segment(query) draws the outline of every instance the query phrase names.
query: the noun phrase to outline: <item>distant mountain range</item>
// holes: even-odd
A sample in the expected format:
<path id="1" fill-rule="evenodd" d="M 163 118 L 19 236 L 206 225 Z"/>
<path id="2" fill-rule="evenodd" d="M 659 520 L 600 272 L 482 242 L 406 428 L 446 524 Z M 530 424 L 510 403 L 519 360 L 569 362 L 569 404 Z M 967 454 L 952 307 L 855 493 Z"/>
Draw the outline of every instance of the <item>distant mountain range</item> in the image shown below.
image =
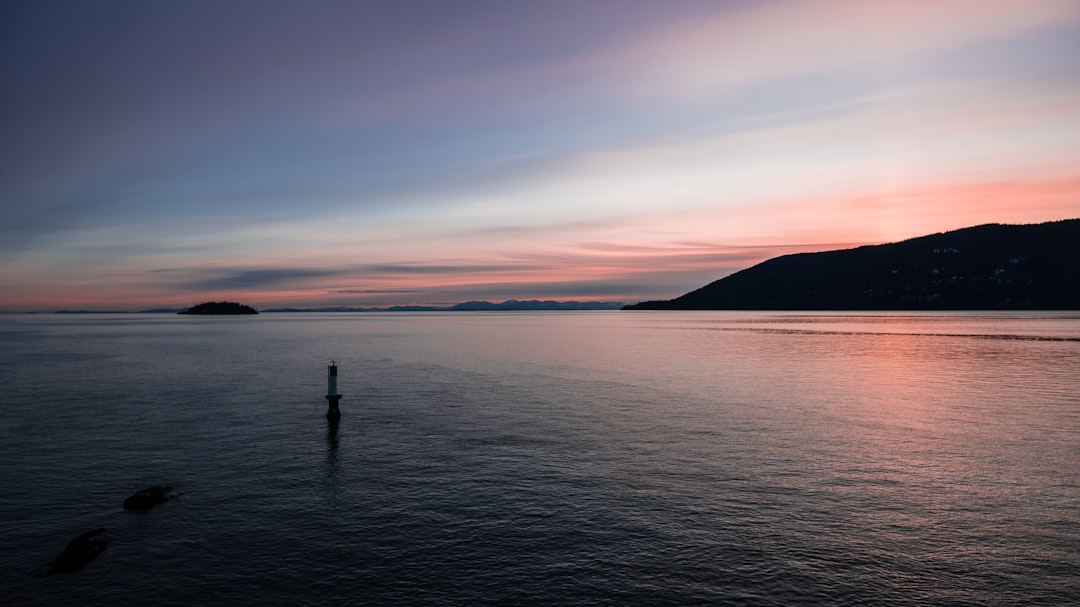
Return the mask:
<path id="1" fill-rule="evenodd" d="M 910 239 L 902 242 L 815 253 L 792 254 L 770 259 L 671 300 L 642 302 L 622 308 L 628 310 L 953 310 L 1080 309 L 1080 218 L 1032 225 L 988 224 Z"/>
<path id="2" fill-rule="evenodd" d="M 278 308 L 260 310 L 265 313 L 312 312 L 418 312 L 441 311 L 574 311 L 597 310 L 620 310 L 623 306 L 623 302 L 619 302 L 532 300 L 507 300 L 500 303 L 494 303 L 486 301 L 470 301 L 448 306 L 402 306 L 380 307 L 331 307 L 309 308 Z M 191 308 L 155 308 L 138 311 L 138 313 L 190 313 Z M 78 310 L 58 310 L 55 314 L 70 314 L 131 313 L 126 311 Z"/>
<path id="3" fill-rule="evenodd" d="M 486 301 L 471 301 L 448 306 L 395 306 L 383 308 L 328 307 L 322 308 L 290 308 L 268 309 L 263 312 L 393 312 L 462 311 L 533 311 L 556 310 L 560 311 L 575 310 L 617 310 L 623 307 L 623 302 L 591 302 L 539 300 L 508 300 L 500 303 L 494 303 Z"/>

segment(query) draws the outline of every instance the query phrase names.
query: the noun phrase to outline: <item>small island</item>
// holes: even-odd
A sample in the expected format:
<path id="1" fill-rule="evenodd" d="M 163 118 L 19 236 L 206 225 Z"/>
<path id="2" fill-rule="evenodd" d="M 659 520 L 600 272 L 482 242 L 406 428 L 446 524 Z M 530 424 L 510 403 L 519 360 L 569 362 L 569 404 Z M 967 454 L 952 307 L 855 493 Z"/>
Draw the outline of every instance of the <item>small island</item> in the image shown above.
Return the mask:
<path id="1" fill-rule="evenodd" d="M 221 302 L 206 302 L 198 304 L 186 310 L 178 312 L 177 314 L 222 315 L 259 314 L 257 310 L 247 305 L 234 302 L 223 301 Z"/>

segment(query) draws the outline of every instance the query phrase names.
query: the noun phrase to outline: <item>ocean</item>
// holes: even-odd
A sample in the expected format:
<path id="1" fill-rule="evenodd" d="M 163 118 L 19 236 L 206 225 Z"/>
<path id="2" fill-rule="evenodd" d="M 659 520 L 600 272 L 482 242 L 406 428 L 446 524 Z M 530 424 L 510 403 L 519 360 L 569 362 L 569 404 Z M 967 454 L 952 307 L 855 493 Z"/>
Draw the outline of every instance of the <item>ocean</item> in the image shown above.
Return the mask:
<path id="1" fill-rule="evenodd" d="M 453 313 L 288 313 L 217 317 L 146 314 L 0 314 L 0 603 L 7 605 L 960 605 L 1080 605 L 1080 313 L 457 312 Z M 108 549 L 76 573 L 48 576 L 43 570 L 74 536 L 104 526 Z M 172 485 L 177 497 L 144 513 L 123 511 L 124 498 L 155 483 Z M 338 365 L 342 417 L 336 426 L 326 420 L 326 373 L 331 360 Z"/>

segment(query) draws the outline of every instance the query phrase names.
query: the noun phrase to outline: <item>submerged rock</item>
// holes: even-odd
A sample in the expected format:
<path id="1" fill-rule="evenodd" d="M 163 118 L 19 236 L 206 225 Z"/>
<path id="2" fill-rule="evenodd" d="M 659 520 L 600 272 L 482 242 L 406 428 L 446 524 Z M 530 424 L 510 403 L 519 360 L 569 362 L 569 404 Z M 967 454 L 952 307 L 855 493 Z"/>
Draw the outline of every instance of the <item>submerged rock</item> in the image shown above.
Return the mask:
<path id="1" fill-rule="evenodd" d="M 167 501 L 173 497 L 169 493 L 173 488 L 168 485 L 155 485 L 141 490 L 132 495 L 125 500 L 123 506 L 125 510 L 143 511 L 149 509 L 155 505 Z"/>
<path id="2" fill-rule="evenodd" d="M 107 541 L 96 536 L 106 531 L 105 527 L 100 527 L 86 532 L 71 540 L 62 554 L 49 564 L 47 571 L 49 575 L 60 573 L 69 573 L 79 570 L 92 560 L 106 548 Z"/>

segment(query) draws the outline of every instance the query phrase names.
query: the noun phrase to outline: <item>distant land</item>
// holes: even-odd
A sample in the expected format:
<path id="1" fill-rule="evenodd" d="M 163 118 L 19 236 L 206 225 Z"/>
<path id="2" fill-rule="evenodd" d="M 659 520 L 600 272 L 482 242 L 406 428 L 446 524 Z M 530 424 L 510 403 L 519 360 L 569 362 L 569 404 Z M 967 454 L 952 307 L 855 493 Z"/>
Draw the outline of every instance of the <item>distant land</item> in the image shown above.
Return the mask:
<path id="1" fill-rule="evenodd" d="M 618 310 L 624 307 L 624 302 L 617 302 L 533 300 L 507 300 L 500 303 L 494 303 L 486 301 L 470 301 L 447 306 L 402 306 L 380 307 L 329 307 L 307 308 L 278 308 L 261 310 L 262 313 L 320 312 L 408 312 L 449 311 L 573 311 L 596 310 Z M 133 313 L 129 311 L 105 310 L 58 310 L 54 314 L 70 314 Z M 179 308 L 156 308 L 140 310 L 136 313 L 163 313 L 174 314 L 186 312 L 192 308 L 177 307 Z"/>
<path id="2" fill-rule="evenodd" d="M 814 253 L 794 254 L 773 258 L 671 300 L 644 302 L 623 307 L 629 310 L 1080 310 L 1080 218 L 1038 224 L 1022 225 L 988 224 L 919 237 L 896 243 Z"/>
<path id="3" fill-rule="evenodd" d="M 507 300 L 500 303 L 494 303 L 486 301 L 472 301 L 460 303 L 450 306 L 395 306 L 383 308 L 373 307 L 364 308 L 344 307 L 304 308 L 288 308 L 268 309 L 263 312 L 401 312 L 454 311 L 539 311 L 552 310 L 556 311 L 585 310 L 617 310 L 623 307 L 623 302 L 590 302 L 541 300 Z"/>
<path id="4" fill-rule="evenodd" d="M 89 313 L 100 314 L 119 314 L 128 313 L 127 311 L 115 310 L 58 310 L 52 313 L 55 314 L 85 314 Z"/>
<path id="5" fill-rule="evenodd" d="M 178 312 L 178 314 L 203 315 L 244 315 L 259 314 L 257 310 L 250 306 L 234 302 L 224 301 L 220 302 L 206 302 L 198 304 L 186 310 Z"/>

